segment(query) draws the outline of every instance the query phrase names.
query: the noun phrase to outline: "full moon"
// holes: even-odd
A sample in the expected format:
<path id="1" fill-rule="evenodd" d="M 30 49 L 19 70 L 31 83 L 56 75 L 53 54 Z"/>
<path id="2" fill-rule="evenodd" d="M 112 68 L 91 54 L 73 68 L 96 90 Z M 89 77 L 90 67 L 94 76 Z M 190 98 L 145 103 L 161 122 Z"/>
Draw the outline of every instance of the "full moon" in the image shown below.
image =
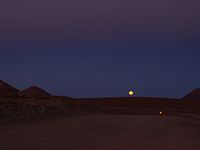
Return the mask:
<path id="1" fill-rule="evenodd" d="M 134 94 L 134 93 L 131 89 L 129 92 L 130 97 L 131 96 L 135 95 Z"/>

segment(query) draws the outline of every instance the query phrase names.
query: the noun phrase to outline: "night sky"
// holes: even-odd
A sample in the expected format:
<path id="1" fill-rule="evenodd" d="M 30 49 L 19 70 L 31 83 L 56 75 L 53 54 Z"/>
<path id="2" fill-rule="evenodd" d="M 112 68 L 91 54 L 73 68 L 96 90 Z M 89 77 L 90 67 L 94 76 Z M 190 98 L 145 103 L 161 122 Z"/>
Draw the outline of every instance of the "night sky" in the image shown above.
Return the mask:
<path id="1" fill-rule="evenodd" d="M 119 96 L 127 96 L 128 90 L 132 89 L 136 92 L 136 96 L 170 97 L 175 98 L 183 96 L 200 85 L 200 0 L 0 0 L 0 78 L 20 89 L 26 88 L 32 85 L 37 85 L 53 94 L 60 95 L 65 95 L 75 97 L 96 97 Z"/>

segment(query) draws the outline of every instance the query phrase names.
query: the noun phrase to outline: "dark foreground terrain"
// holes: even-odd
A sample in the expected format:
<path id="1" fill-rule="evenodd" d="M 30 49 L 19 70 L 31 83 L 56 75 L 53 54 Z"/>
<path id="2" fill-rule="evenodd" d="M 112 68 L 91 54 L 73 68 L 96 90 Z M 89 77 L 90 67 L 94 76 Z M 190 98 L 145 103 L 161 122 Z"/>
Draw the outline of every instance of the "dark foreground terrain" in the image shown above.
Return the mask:
<path id="1" fill-rule="evenodd" d="M 52 120 L 48 120 L 42 121 L 8 125 L 9 126 L 1 126 L 0 135 L 0 149 L 3 150 L 200 150 L 200 121 L 192 118 L 176 116 L 172 117 L 166 116 L 151 116 L 143 115 L 145 116 L 129 115 L 81 115 L 79 116 L 69 117 Z"/>
<path id="2" fill-rule="evenodd" d="M 182 99 L 159 98 L 141 97 L 111 97 L 109 98 L 88 98 L 84 99 L 84 98 L 80 99 L 76 99 L 76 102 L 79 102 L 83 104 L 89 105 L 93 105 L 101 107 L 108 111 L 113 113 L 118 114 L 145 115 L 143 114 L 150 115 L 158 115 L 161 110 L 164 115 L 178 115 L 182 113 L 189 113 L 187 114 L 194 113 L 200 113 L 200 100 L 196 101 L 189 99 L 184 100 Z"/>
<path id="3" fill-rule="evenodd" d="M 0 150 L 200 150 L 200 106 L 199 101 L 185 101 L 177 99 L 141 98 L 114 98 L 92 99 L 76 99 L 65 97 L 49 96 L 51 97 L 0 97 Z"/>

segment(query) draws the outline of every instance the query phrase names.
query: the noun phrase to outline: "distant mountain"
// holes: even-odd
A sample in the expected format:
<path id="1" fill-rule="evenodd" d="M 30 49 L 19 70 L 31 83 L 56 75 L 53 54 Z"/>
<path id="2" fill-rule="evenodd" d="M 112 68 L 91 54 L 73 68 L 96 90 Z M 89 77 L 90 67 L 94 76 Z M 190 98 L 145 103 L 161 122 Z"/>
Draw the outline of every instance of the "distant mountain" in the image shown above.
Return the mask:
<path id="1" fill-rule="evenodd" d="M 22 96 L 23 95 L 29 97 L 48 97 L 52 95 L 50 94 L 44 90 L 40 88 L 35 86 L 32 86 L 20 92 Z"/>
<path id="2" fill-rule="evenodd" d="M 5 96 L 5 95 L 9 96 L 18 95 L 19 91 L 19 90 L 14 87 L 13 87 L 7 83 L 0 79 L 0 95 L 3 96 L 1 95 Z"/>
<path id="3" fill-rule="evenodd" d="M 200 100 L 200 88 L 196 89 L 191 92 L 182 98 L 182 99 L 187 100 Z"/>

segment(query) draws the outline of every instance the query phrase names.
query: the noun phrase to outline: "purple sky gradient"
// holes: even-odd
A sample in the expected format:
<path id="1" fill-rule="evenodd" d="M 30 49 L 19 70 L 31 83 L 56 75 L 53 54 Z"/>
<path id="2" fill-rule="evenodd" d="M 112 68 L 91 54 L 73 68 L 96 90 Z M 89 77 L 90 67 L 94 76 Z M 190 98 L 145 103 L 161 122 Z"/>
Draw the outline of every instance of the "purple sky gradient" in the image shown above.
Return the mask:
<path id="1" fill-rule="evenodd" d="M 0 5 L 0 78 L 9 81 L 17 87 L 21 89 L 33 84 L 41 86 L 54 94 L 67 95 L 77 97 L 125 96 L 127 95 L 127 91 L 132 88 L 136 90 L 136 96 L 143 96 L 181 97 L 194 88 L 200 87 L 200 73 L 199 69 L 200 59 L 200 0 L 194 0 L 98 0 L 36 0 L 1 0 Z"/>

